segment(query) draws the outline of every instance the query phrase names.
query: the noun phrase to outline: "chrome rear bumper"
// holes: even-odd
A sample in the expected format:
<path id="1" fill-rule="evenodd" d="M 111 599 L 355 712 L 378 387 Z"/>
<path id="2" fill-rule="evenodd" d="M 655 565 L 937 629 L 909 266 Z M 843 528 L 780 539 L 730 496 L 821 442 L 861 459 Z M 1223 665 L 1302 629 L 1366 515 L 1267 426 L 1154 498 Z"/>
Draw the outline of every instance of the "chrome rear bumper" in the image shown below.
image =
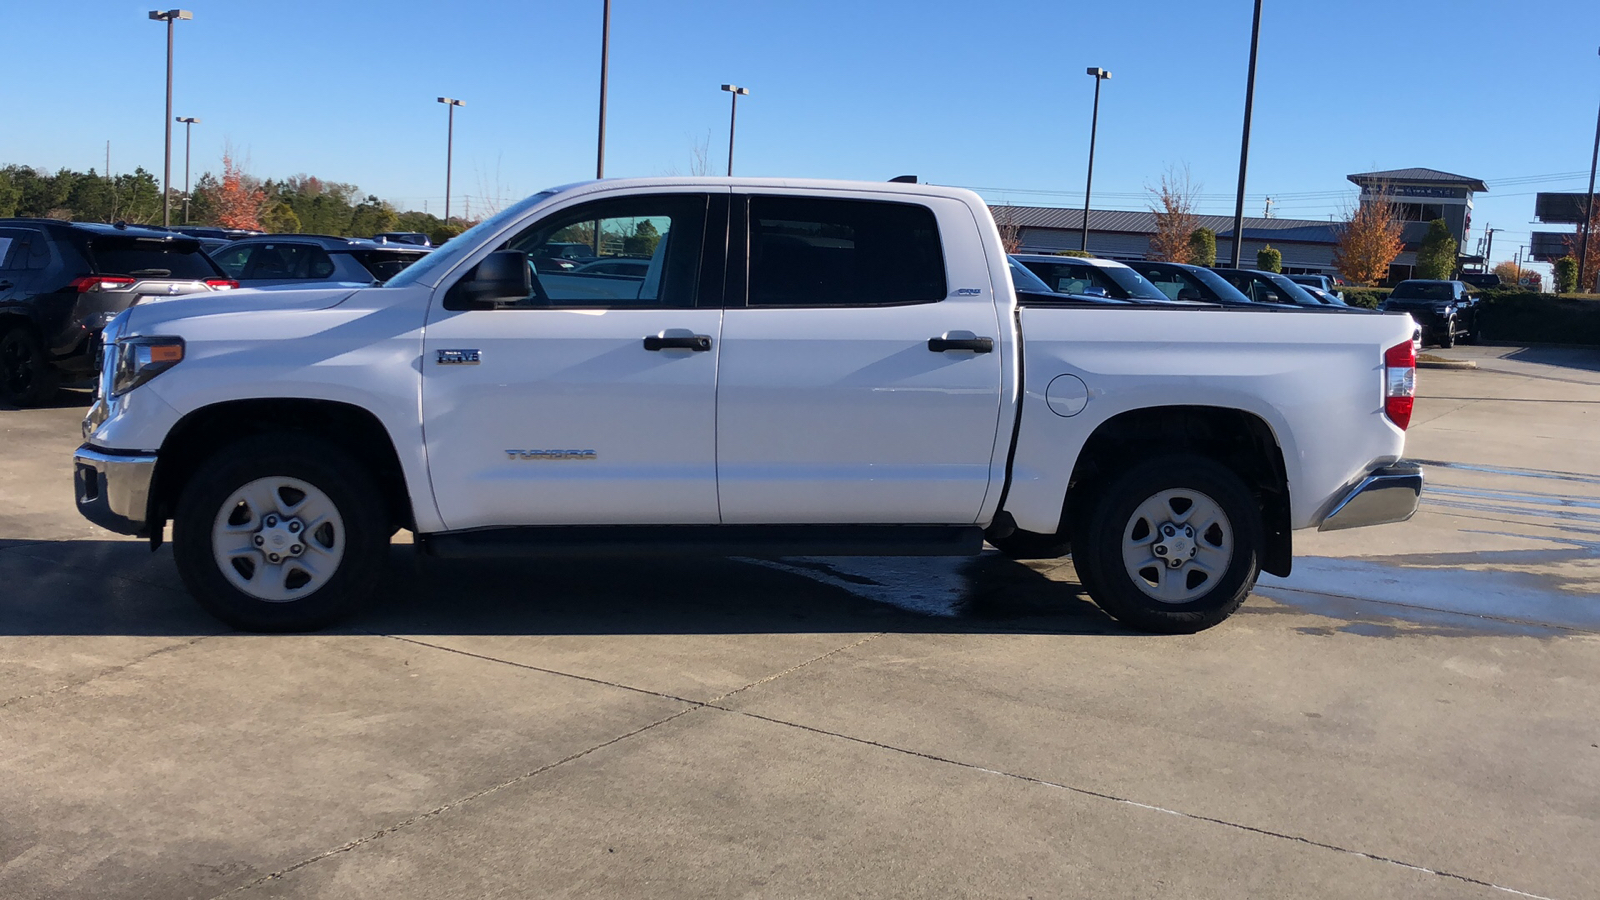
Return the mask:
<path id="1" fill-rule="evenodd" d="M 108 453 L 85 444 L 76 451 L 74 461 L 75 491 L 79 512 L 92 522 L 116 533 L 145 537 L 149 536 L 148 515 L 149 493 L 157 458 L 154 454 L 124 454 Z"/>
<path id="2" fill-rule="evenodd" d="M 1319 525 L 1319 532 L 1406 521 L 1413 516 L 1418 507 L 1424 481 L 1420 465 L 1402 461 L 1389 466 L 1373 470 L 1336 504 Z"/>

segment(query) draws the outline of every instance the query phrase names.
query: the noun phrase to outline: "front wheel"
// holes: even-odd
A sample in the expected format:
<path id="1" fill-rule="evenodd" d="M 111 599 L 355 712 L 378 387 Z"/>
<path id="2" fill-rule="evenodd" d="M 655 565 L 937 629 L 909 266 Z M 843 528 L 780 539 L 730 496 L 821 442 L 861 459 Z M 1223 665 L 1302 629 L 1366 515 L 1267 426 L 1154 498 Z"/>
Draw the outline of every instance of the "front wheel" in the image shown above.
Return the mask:
<path id="1" fill-rule="evenodd" d="M 0 335 L 0 399 L 20 407 L 30 407 L 42 405 L 53 398 L 59 385 L 59 377 L 49 360 L 45 349 L 37 333 L 28 325 L 15 325 Z"/>
<path id="2" fill-rule="evenodd" d="M 1219 624 L 1241 605 L 1258 577 L 1263 535 L 1259 506 L 1241 480 L 1228 469 L 1207 457 L 1176 453 L 1139 463 L 1115 479 L 1102 493 L 1076 535 L 1074 560 L 1085 588 L 1104 611 L 1127 626 L 1160 633 L 1192 633 Z"/>
<path id="3" fill-rule="evenodd" d="M 1456 341 L 1456 321 L 1452 318 L 1445 321 L 1443 325 L 1439 346 L 1445 349 L 1453 348 Z"/>
<path id="4" fill-rule="evenodd" d="M 313 631 L 345 615 L 370 595 L 380 573 L 390 532 L 382 498 L 363 469 L 344 451 L 322 442 L 292 434 L 269 434 L 233 443 L 201 466 L 183 490 L 174 517 L 173 552 L 186 587 L 205 610 L 241 631 Z"/>

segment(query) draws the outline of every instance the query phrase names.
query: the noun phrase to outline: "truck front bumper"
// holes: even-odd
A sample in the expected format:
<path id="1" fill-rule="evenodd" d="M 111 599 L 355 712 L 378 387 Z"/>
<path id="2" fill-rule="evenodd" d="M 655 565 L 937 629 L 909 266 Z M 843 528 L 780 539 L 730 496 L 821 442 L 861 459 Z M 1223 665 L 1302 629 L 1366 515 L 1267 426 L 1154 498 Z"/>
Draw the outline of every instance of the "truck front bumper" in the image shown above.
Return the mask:
<path id="1" fill-rule="evenodd" d="M 93 523 L 116 533 L 145 537 L 149 537 L 148 503 L 157 457 L 149 453 L 120 453 L 104 451 L 85 444 L 75 452 L 74 476 L 77 505 L 81 514 Z"/>
<path id="2" fill-rule="evenodd" d="M 1372 471 L 1339 500 L 1318 527 L 1319 532 L 1401 522 L 1410 519 L 1417 510 L 1424 481 L 1420 465 L 1402 461 Z"/>

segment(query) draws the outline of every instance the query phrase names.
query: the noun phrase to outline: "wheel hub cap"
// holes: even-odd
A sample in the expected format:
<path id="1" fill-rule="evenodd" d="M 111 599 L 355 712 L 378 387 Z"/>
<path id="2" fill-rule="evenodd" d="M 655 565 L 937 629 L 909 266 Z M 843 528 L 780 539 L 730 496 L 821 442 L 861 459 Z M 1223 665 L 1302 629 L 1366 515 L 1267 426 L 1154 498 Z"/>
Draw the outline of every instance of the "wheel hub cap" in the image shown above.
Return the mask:
<path id="1" fill-rule="evenodd" d="M 1176 488 L 1159 491 L 1135 508 L 1123 530 L 1122 557 L 1129 581 L 1151 599 L 1168 604 L 1183 604 L 1197 600 L 1215 589 L 1229 566 L 1234 548 L 1233 527 L 1225 510 L 1214 499 L 1194 489 Z"/>
<path id="2" fill-rule="evenodd" d="M 342 561 L 346 538 L 342 516 L 330 497 L 316 486 L 292 477 L 268 477 L 249 482 L 233 493 L 218 512 L 212 531 L 212 548 L 219 569 L 232 585 L 253 598 L 270 602 L 289 602 L 308 596 L 328 582 Z"/>
<path id="3" fill-rule="evenodd" d="M 1170 568 L 1181 568 L 1185 562 L 1194 558 L 1198 551 L 1195 531 L 1191 525 L 1168 522 L 1159 527 L 1160 537 L 1152 547 L 1152 552 Z"/>

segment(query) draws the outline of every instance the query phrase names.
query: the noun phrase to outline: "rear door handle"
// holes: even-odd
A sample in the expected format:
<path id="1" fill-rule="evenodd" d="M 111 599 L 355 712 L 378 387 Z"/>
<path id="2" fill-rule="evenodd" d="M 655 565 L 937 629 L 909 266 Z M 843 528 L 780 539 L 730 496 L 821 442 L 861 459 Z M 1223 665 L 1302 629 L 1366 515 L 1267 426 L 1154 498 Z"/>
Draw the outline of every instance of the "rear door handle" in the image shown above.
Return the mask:
<path id="1" fill-rule="evenodd" d="M 686 349 L 697 352 L 709 351 L 712 345 L 711 338 L 707 335 L 668 336 L 663 335 L 644 336 L 643 341 L 643 348 L 648 351 L 659 351 L 669 349 Z"/>
<path id="2" fill-rule="evenodd" d="M 942 352 L 960 350 L 971 351 L 978 353 L 988 353 L 993 351 L 993 339 L 985 337 L 964 338 L 936 337 L 928 339 L 927 345 L 929 350 L 933 352 Z"/>

